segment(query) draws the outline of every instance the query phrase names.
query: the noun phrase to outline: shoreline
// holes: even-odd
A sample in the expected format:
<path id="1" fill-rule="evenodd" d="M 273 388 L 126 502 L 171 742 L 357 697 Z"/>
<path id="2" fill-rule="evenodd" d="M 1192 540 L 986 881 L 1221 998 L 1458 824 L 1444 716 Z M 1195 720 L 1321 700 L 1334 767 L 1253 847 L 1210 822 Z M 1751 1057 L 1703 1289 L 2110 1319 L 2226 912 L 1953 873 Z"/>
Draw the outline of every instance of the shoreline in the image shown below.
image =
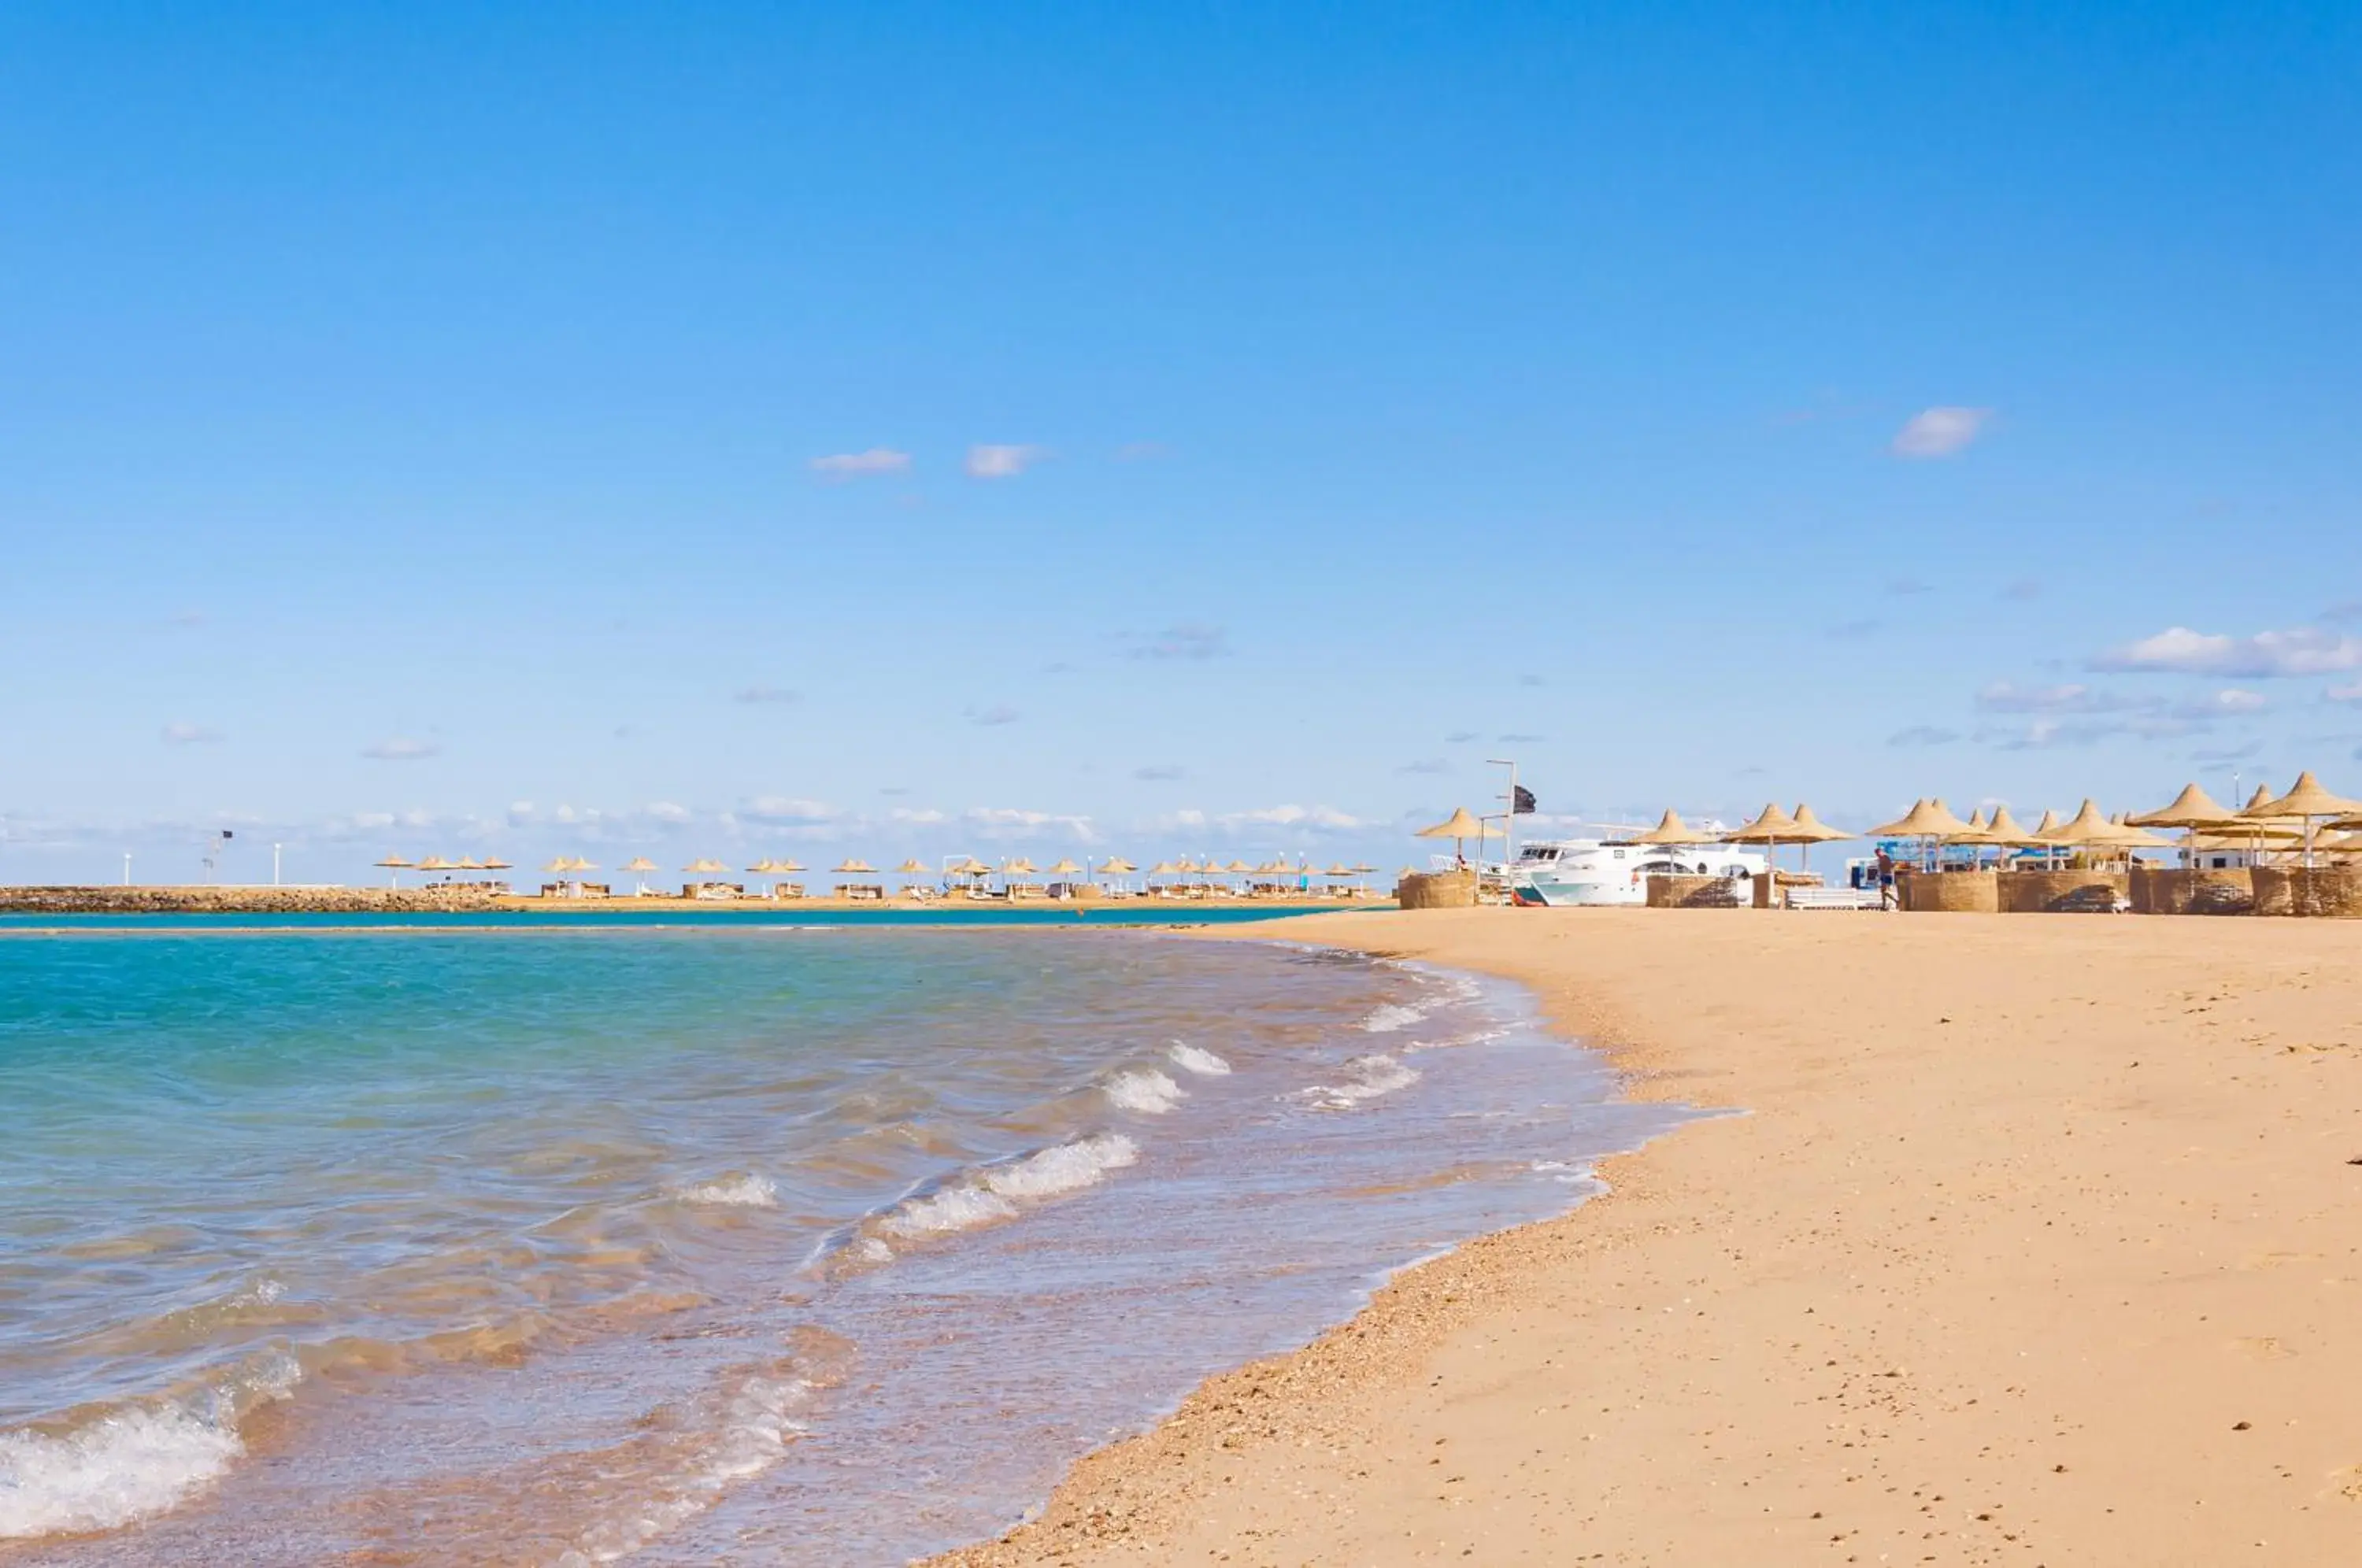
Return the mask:
<path id="1" fill-rule="evenodd" d="M 1280 923 L 1216 938 L 1305 942 L 1478 971 L 1526 984 L 1550 1028 L 1606 1052 L 1629 1099 L 1745 1108 L 1749 1116 L 1705 1116 L 1596 1168 L 1607 1189 L 1559 1217 L 1484 1236 L 1395 1275 L 1359 1314 L 1303 1347 L 1208 1379 L 1162 1422 L 1079 1461 L 1034 1518 L 999 1539 L 927 1559 L 933 1568 L 1226 1560 L 1242 1562 L 2337 1562 L 2362 1530 L 2362 1415 L 2341 1392 L 2362 1383 L 2362 997 L 2342 927 L 1961 916 L 1921 922 L 1721 912 L 1473 910 Z"/>

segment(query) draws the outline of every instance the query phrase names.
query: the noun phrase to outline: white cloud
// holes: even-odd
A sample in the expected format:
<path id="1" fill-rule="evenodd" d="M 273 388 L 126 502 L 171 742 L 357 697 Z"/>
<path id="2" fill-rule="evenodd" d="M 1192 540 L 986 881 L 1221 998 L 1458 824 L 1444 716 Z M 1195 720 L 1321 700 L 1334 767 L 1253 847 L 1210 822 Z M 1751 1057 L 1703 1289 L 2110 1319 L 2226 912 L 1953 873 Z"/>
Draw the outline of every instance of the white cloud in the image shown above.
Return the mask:
<path id="1" fill-rule="evenodd" d="M 889 812 L 889 820 L 897 823 L 916 826 L 933 826 L 942 824 L 951 820 L 945 812 L 933 808 L 895 808 Z"/>
<path id="2" fill-rule="evenodd" d="M 791 704 L 800 701 L 801 693 L 795 690 L 758 684 L 740 689 L 733 694 L 734 702 L 752 705 L 779 705 Z"/>
<path id="3" fill-rule="evenodd" d="M 1894 455 L 1908 458 L 1931 458 L 1954 456 L 1976 440 L 1992 415 L 1992 409 L 1957 406 L 1936 406 L 1913 416 L 1895 436 L 1890 447 Z"/>
<path id="4" fill-rule="evenodd" d="M 439 755 L 441 748 L 437 743 L 397 736 L 364 747 L 359 755 L 370 759 L 395 761 L 425 760 Z"/>
<path id="5" fill-rule="evenodd" d="M 905 472 L 911 468 L 912 458 L 908 452 L 879 447 L 860 452 L 830 455 L 813 458 L 810 464 L 813 471 L 834 482 L 843 482 L 862 478 Z"/>
<path id="6" fill-rule="evenodd" d="M 2344 685 L 2329 687 L 2324 692 L 2324 697 L 2330 701 L 2343 702 L 2362 702 L 2362 682 L 2356 682 Z"/>
<path id="7" fill-rule="evenodd" d="M 1161 764 L 1139 767 L 1133 770 L 1132 777 L 1137 780 L 1148 782 L 1162 782 L 1177 781 L 1186 778 L 1187 770 L 1180 764 Z"/>
<path id="8" fill-rule="evenodd" d="M 1887 743 L 1890 746 L 1907 747 L 1946 745 L 1959 739 L 1958 732 L 1948 729 L 1925 725 L 1907 727 L 1890 735 Z"/>
<path id="9" fill-rule="evenodd" d="M 224 738 L 220 732 L 208 726 L 182 722 L 166 724 L 162 733 L 163 741 L 168 745 L 180 745 L 218 743 Z"/>
<path id="10" fill-rule="evenodd" d="M 1117 460 L 1124 462 L 1136 462 L 1158 459 L 1170 456 L 1170 448 L 1164 443 L 1153 441 L 1133 441 L 1119 447 L 1115 454 Z"/>
<path id="11" fill-rule="evenodd" d="M 1370 825 L 1359 819 L 1327 805 L 1308 806 L 1285 804 L 1267 808 L 1222 814 L 1215 820 L 1223 827 L 1233 829 L 1271 826 L 1306 828 L 1322 831 L 1352 831 Z"/>
<path id="12" fill-rule="evenodd" d="M 1016 477 L 1048 455 L 1044 449 L 1037 446 L 977 444 L 970 447 L 964 464 L 967 474 L 977 479 L 1005 479 Z"/>
<path id="13" fill-rule="evenodd" d="M 656 822 L 671 824 L 686 823 L 691 820 L 693 813 L 688 809 L 675 802 L 659 801 L 648 804 L 641 809 L 641 814 Z"/>
<path id="14" fill-rule="evenodd" d="M 994 727 L 1016 723 L 1021 716 L 1018 710 L 1007 703 L 997 703 L 981 710 L 969 709 L 965 715 L 973 723 L 980 726 Z"/>
<path id="15" fill-rule="evenodd" d="M 2330 674 L 2362 668 L 2362 638 L 2315 626 L 2267 631 L 2245 636 L 2204 633 L 2176 626 L 2097 656 L 2091 668 L 2106 670 L 2187 673 L 2237 678 L 2275 678 Z"/>

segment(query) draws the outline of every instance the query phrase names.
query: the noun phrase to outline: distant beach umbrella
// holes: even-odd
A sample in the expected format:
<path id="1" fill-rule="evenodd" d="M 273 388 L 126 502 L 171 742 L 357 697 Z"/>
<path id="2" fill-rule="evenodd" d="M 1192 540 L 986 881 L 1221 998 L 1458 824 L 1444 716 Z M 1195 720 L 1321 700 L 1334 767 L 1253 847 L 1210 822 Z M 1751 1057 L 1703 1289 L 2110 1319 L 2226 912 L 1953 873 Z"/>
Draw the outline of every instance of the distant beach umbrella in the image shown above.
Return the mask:
<path id="1" fill-rule="evenodd" d="M 1939 838 L 1968 830 L 1968 825 L 1954 815 L 1940 801 L 1923 798 L 1901 819 L 1869 830 L 1868 836 L 1878 838 Z"/>
<path id="2" fill-rule="evenodd" d="M 2122 848 L 2163 846 L 2170 843 L 2143 829 L 2110 822 L 2088 797 L 2073 818 L 2058 826 L 2042 840 L 2049 845 L 2065 848 Z"/>
<path id="3" fill-rule="evenodd" d="M 461 870 L 479 870 L 482 868 L 481 865 L 474 856 L 465 856 L 454 863 L 452 868 Z"/>
<path id="4" fill-rule="evenodd" d="M 1137 867 L 1131 862 L 1120 856 L 1115 856 L 1098 863 L 1098 869 L 1099 873 L 1110 875 L 1129 875 L 1136 873 Z"/>
<path id="5" fill-rule="evenodd" d="M 428 856 L 421 859 L 417 864 L 417 868 L 423 872 L 431 871 L 448 871 L 454 868 L 453 864 L 440 856 Z"/>
<path id="6" fill-rule="evenodd" d="M 560 874 L 571 871 L 574 867 L 572 860 L 566 856 L 560 856 L 554 858 L 543 867 L 544 874 Z"/>
<path id="7" fill-rule="evenodd" d="M 1036 874 L 1036 868 L 1030 859 L 1021 856 L 1008 860 L 1001 868 L 1004 877 L 1028 876 Z"/>
<path id="8" fill-rule="evenodd" d="M 913 857 L 909 859 L 897 867 L 897 874 L 903 877 L 931 877 L 934 875 L 934 869 Z"/>
<path id="9" fill-rule="evenodd" d="M 389 888 L 398 888 L 398 877 L 400 869 L 412 868 L 414 862 L 398 855 L 390 854 L 374 863 L 377 867 L 388 869 L 390 874 Z"/>
<path id="10" fill-rule="evenodd" d="M 504 870 L 513 868 L 512 863 L 497 856 L 488 856 L 480 863 L 481 868 L 488 870 Z"/>
<path id="11" fill-rule="evenodd" d="M 699 857 L 682 867 L 683 873 L 702 876 L 723 875 L 727 873 L 727 867 L 723 863 L 709 857 Z"/>
<path id="12" fill-rule="evenodd" d="M 876 875 L 876 868 L 867 863 L 858 859 L 847 859 L 833 869 L 831 875 Z"/>
<path id="13" fill-rule="evenodd" d="M 1049 868 L 1049 875 L 1063 877 L 1070 877 L 1081 874 L 1084 868 L 1070 858 L 1063 858 Z"/>

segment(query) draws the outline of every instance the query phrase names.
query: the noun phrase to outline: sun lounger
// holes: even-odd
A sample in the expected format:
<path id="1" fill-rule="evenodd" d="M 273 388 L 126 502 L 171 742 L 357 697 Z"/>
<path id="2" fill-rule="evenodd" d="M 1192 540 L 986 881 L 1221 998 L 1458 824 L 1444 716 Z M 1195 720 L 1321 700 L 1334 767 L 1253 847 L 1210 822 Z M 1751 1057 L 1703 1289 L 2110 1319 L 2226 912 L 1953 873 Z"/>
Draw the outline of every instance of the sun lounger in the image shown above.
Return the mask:
<path id="1" fill-rule="evenodd" d="M 1879 910 L 1882 902 L 1880 890 L 1873 889 L 1793 887 L 1784 889 L 1786 907 L 1795 910 Z"/>

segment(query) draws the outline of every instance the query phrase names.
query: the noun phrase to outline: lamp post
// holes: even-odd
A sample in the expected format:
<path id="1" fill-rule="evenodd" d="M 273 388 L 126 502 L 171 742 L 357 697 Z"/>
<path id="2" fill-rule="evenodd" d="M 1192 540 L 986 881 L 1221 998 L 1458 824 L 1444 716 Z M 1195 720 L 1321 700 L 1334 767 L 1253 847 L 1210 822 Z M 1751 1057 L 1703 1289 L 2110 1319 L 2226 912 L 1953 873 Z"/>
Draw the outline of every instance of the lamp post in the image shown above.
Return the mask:
<path id="1" fill-rule="evenodd" d="M 127 887 L 131 885 L 131 878 L 132 856 L 131 852 L 124 852 L 123 856 L 123 866 L 122 885 Z"/>
<path id="2" fill-rule="evenodd" d="M 1488 765 L 1505 767 L 1507 770 L 1508 788 L 1505 796 L 1504 832 L 1504 882 L 1507 880 L 1509 867 L 1516 863 L 1515 844 L 1515 821 L 1518 804 L 1517 763 L 1508 759 L 1487 759 Z"/>
<path id="3" fill-rule="evenodd" d="M 275 842 L 272 845 L 273 861 L 272 884 L 274 888 L 281 886 L 281 852 L 283 845 Z"/>

